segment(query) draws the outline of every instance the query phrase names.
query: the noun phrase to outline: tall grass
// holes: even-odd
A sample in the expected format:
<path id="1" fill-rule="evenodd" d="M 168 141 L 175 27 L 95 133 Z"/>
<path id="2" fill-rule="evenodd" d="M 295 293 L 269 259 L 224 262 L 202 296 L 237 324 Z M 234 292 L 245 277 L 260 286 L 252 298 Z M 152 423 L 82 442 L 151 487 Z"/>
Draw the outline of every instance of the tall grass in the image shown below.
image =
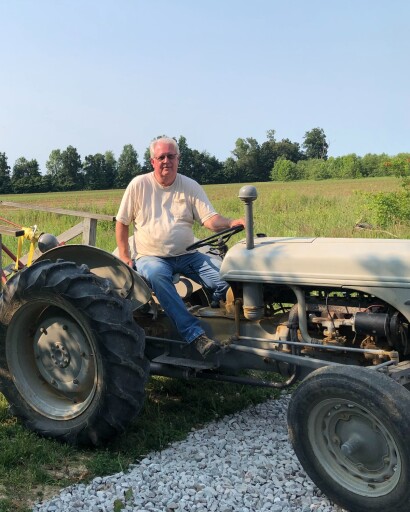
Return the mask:
<path id="1" fill-rule="evenodd" d="M 375 226 L 373 231 L 364 232 L 355 230 L 356 223 L 372 221 L 372 213 L 368 208 L 362 194 L 366 192 L 386 192 L 400 190 L 399 180 L 390 177 L 350 180 L 336 180 L 289 182 L 283 183 L 274 182 L 253 184 L 257 189 L 258 197 L 253 206 L 256 233 L 264 233 L 270 236 L 291 236 L 300 237 L 323 236 L 327 237 L 388 236 Z M 78 192 L 0 196 L 0 201 L 6 201 L 106 214 L 115 216 L 124 190 L 109 190 L 107 191 L 82 191 Z M 37 225 L 41 231 L 59 234 L 81 221 L 81 218 L 72 217 L 33 210 L 22 210 L 10 207 L 0 206 L 0 215 L 22 226 Z M 244 216 L 244 204 L 237 198 L 241 185 L 234 184 L 210 185 L 204 187 L 216 210 L 223 215 L 236 218 Z M 97 234 L 97 246 L 111 252 L 115 247 L 115 236 L 114 223 L 99 220 Z M 407 226 L 394 225 L 384 228 L 394 236 L 408 238 L 410 232 Z M 209 231 L 196 225 L 195 232 L 198 237 L 209 236 Z M 10 237 L 2 241 L 14 250 L 18 242 Z M 72 243 L 81 243 L 79 237 Z"/>

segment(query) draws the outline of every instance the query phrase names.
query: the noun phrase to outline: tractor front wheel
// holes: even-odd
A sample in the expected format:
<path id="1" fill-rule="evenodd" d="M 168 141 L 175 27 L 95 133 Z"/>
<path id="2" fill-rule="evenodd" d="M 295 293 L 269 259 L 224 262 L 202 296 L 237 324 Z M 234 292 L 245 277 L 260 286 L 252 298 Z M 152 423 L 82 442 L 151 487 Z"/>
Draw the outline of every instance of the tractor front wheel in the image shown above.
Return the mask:
<path id="1" fill-rule="evenodd" d="M 314 482 L 328 497 L 351 512 L 408 512 L 410 500 L 410 451 L 409 436 L 410 414 L 410 392 L 393 380 L 375 370 L 351 366 L 327 367 L 313 371 L 299 386 L 292 396 L 288 411 L 288 422 L 290 439 L 301 464 Z"/>
<path id="2" fill-rule="evenodd" d="M 88 445 L 99 445 L 124 430 L 131 420 L 137 416 L 143 404 L 145 383 L 148 375 L 149 364 L 144 355 L 144 332 L 134 321 L 130 303 L 111 290 L 110 282 L 91 273 L 87 267 L 60 260 L 54 263 L 46 260 L 37 263 L 17 274 L 5 286 L 0 301 L 0 389 L 10 404 L 12 412 L 30 429 L 42 435 L 73 444 Z"/>

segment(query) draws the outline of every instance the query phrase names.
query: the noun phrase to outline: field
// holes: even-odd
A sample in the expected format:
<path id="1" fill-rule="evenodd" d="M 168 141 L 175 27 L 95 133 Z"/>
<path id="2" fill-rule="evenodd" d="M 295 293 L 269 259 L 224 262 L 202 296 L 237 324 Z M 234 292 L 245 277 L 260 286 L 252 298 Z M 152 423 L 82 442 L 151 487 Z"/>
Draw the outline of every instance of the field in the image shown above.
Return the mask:
<path id="1" fill-rule="evenodd" d="M 255 233 L 265 233 L 271 236 L 320 236 L 341 237 L 364 236 L 401 237 L 406 238 L 410 236 L 409 226 L 395 225 L 385 233 L 373 226 L 373 230 L 364 232 L 354 229 L 357 223 L 372 223 L 372 212 L 368 210 L 363 194 L 375 192 L 387 192 L 399 190 L 400 184 L 396 178 L 368 178 L 357 180 L 341 180 L 311 181 L 280 183 L 276 182 L 255 184 L 258 192 L 258 198 L 253 204 L 255 220 Z M 0 195 L 0 201 L 11 201 L 19 203 L 115 215 L 124 190 L 108 190 L 106 191 L 82 191 L 78 192 L 20 195 Z M 24 210 L 8 207 L 0 206 L 0 217 L 4 217 L 22 226 L 36 225 L 42 231 L 59 234 L 77 223 L 82 219 L 31 210 Z M 226 216 L 239 217 L 244 215 L 243 203 L 237 198 L 241 185 L 230 184 L 228 185 L 209 185 L 204 188 L 217 211 Z M 115 250 L 114 224 L 107 222 L 99 222 L 97 236 L 97 246 L 109 251 Z M 200 237 L 210 235 L 205 229 L 196 227 L 196 235 Z M 8 239 L 6 243 L 13 249 L 17 244 L 16 240 Z"/>
<path id="2" fill-rule="evenodd" d="M 150 451 L 163 449 L 170 442 L 184 438 L 189 431 L 209 421 L 275 395 L 273 391 L 252 388 L 231 384 L 221 384 L 203 381 L 181 381 L 153 376 L 149 382 L 145 407 L 138 421 L 123 435 L 104 448 L 92 450 L 80 450 L 43 439 L 21 427 L 9 413 L 6 402 L 0 394 L 0 512 L 24 512 L 30 510 L 32 502 L 54 495 L 61 488 L 77 482 L 86 482 L 97 475 L 106 475 L 126 469 L 128 465 Z M 401 184 L 393 178 L 376 178 L 359 180 L 279 183 L 257 183 L 258 198 L 253 205 L 255 220 L 255 232 L 275 236 L 384 237 L 410 237 L 410 227 L 403 225 L 393 225 L 383 230 L 374 225 L 372 212 L 367 208 L 363 193 L 398 190 Z M 0 196 L 0 201 L 6 201 L 115 215 L 123 190 L 106 191 Z M 58 234 L 78 223 L 81 219 L 31 210 L 25 210 L 0 206 L 0 216 L 22 226 L 37 226 L 42 231 Z M 241 184 L 206 186 L 205 190 L 218 211 L 225 216 L 244 217 L 244 206 L 237 197 Z M 98 223 L 97 246 L 109 251 L 115 249 L 114 224 L 106 221 Z M 15 252 L 18 240 L 3 236 L 3 242 Z M 202 228 L 196 228 L 196 235 L 201 238 L 210 234 Z M 370 229 L 361 229 L 356 225 L 366 223 L 372 225 Z M 3 266 L 11 262 L 4 257 Z"/>

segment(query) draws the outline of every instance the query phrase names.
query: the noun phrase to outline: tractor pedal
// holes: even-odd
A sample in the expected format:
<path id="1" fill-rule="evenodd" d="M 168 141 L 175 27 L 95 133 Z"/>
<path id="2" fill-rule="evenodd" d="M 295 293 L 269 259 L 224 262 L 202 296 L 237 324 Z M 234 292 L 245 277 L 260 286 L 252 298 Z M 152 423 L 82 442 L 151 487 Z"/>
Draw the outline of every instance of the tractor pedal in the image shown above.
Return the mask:
<path id="1" fill-rule="evenodd" d="M 177 357 L 173 357 L 163 354 L 151 360 L 156 363 L 167 364 L 175 366 L 180 366 L 192 368 L 200 370 L 213 369 L 219 366 L 215 363 L 207 361 L 201 361 L 194 359 L 190 359 Z"/>

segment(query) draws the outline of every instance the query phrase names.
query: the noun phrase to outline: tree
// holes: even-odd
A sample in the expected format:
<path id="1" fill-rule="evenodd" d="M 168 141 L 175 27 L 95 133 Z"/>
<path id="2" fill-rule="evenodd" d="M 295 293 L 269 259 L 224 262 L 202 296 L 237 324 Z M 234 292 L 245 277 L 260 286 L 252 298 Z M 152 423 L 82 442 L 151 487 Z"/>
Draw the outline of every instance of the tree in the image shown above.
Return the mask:
<path id="1" fill-rule="evenodd" d="M 11 178 L 12 188 L 15 193 L 25 193 L 42 192 L 42 180 L 38 163 L 35 159 L 29 161 L 25 158 L 21 156 L 15 163 L 13 167 L 13 173 Z"/>
<path id="2" fill-rule="evenodd" d="M 142 174 L 145 174 L 151 172 L 153 169 L 151 163 L 151 159 L 149 147 L 148 146 L 144 153 L 144 161 L 142 166 L 141 169 Z"/>
<path id="3" fill-rule="evenodd" d="M 239 175 L 239 170 L 237 165 L 237 161 L 233 158 L 232 157 L 228 157 L 225 161 L 223 165 L 223 171 L 222 169 L 223 177 L 223 183 L 238 183 L 240 182 Z"/>
<path id="4" fill-rule="evenodd" d="M 341 179 L 358 178 L 362 177 L 361 166 L 361 159 L 357 155 L 353 153 L 342 157 L 338 157 L 341 159 L 340 173 L 337 177 Z"/>
<path id="5" fill-rule="evenodd" d="M 304 156 L 301 151 L 299 143 L 295 143 L 286 138 L 280 141 L 275 143 L 274 150 L 276 154 L 276 158 L 280 158 L 288 160 L 295 163 L 304 158 Z"/>
<path id="6" fill-rule="evenodd" d="M 302 152 L 298 143 L 293 142 L 286 138 L 278 142 L 275 138 L 275 130 L 267 130 L 267 139 L 261 146 L 259 165 L 260 165 L 259 173 L 260 181 L 266 181 L 271 178 L 271 172 L 276 161 L 280 158 L 296 163 L 300 160 L 304 158 L 304 154 Z"/>
<path id="7" fill-rule="evenodd" d="M 109 188 L 108 183 L 107 176 L 106 161 L 104 155 L 98 153 L 94 155 L 89 155 L 85 157 L 84 165 L 83 165 L 85 189 L 90 190 L 104 190 Z"/>
<path id="8" fill-rule="evenodd" d="M 123 150 L 118 160 L 116 181 L 114 185 L 118 188 L 125 188 L 128 184 L 133 178 L 141 173 L 141 167 L 138 161 L 138 154 L 131 144 L 123 146 Z"/>
<path id="9" fill-rule="evenodd" d="M 10 167 L 7 162 L 7 157 L 5 153 L 0 153 L 0 194 L 6 194 L 12 192 L 12 189 L 10 173 Z"/>
<path id="10" fill-rule="evenodd" d="M 180 154 L 179 159 L 179 163 L 178 172 L 184 175 L 193 179 L 197 179 L 195 168 L 193 156 L 192 149 L 188 146 L 186 138 L 184 136 L 180 136 L 177 142 L 179 149 Z"/>
<path id="11" fill-rule="evenodd" d="M 223 167 L 222 163 L 215 157 L 204 151 L 192 150 L 191 155 L 191 162 L 192 168 L 191 177 L 201 184 L 214 184 L 223 182 L 223 175 L 222 171 Z"/>
<path id="12" fill-rule="evenodd" d="M 50 154 L 49 159 L 46 163 L 47 174 L 50 175 L 53 190 L 62 191 L 81 190 L 83 185 L 82 180 L 82 165 L 80 156 L 75 148 L 69 145 L 65 151 L 60 151 L 59 149 L 53 150 Z"/>
<path id="13" fill-rule="evenodd" d="M 112 189 L 116 183 L 117 179 L 117 164 L 116 160 L 112 151 L 106 151 L 104 155 L 105 161 L 105 169 L 107 188 Z"/>
<path id="14" fill-rule="evenodd" d="M 303 147 L 305 151 L 306 157 L 309 159 L 321 159 L 326 160 L 327 158 L 328 145 L 324 131 L 322 128 L 314 128 L 311 130 L 306 132 L 304 138 Z"/>
<path id="15" fill-rule="evenodd" d="M 240 182 L 266 181 L 269 175 L 265 176 L 265 170 L 262 165 L 261 158 L 261 149 L 259 144 L 254 138 L 250 137 L 245 139 L 240 138 L 236 139 L 235 148 L 232 152 L 234 158 L 236 170 L 235 174 Z"/>
<path id="16" fill-rule="evenodd" d="M 385 162 L 389 159 L 388 154 L 380 154 L 382 155 L 372 154 L 368 153 L 362 157 L 361 161 L 362 165 L 362 172 L 363 176 L 367 177 L 380 176 L 384 176 L 391 173 L 386 170 Z"/>
<path id="17" fill-rule="evenodd" d="M 330 176 L 328 166 L 326 161 L 322 159 L 309 159 L 307 160 L 302 160 L 297 163 L 297 172 L 300 179 L 317 180 L 323 180 L 331 178 L 333 176 Z"/>
<path id="18" fill-rule="evenodd" d="M 298 177 L 297 167 L 295 163 L 282 157 L 277 159 L 271 172 L 271 179 L 274 181 L 292 181 L 297 180 L 299 176 Z"/>

